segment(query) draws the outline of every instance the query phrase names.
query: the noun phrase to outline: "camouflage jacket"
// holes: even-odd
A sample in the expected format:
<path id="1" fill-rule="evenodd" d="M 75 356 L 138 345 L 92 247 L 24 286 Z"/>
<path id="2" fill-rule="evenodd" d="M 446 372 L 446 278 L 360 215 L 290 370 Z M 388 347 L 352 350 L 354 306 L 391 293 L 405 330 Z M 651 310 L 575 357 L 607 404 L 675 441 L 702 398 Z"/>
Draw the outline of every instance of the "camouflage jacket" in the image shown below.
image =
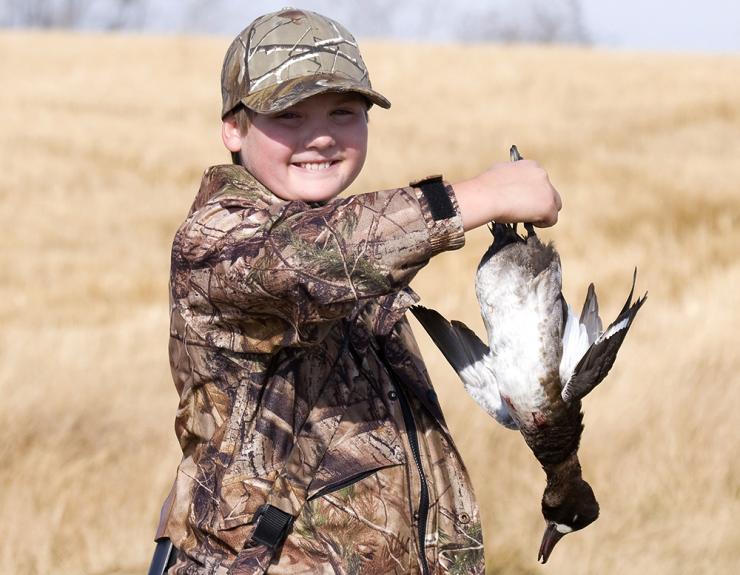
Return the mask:
<path id="1" fill-rule="evenodd" d="M 172 250 L 170 363 L 180 401 L 175 425 L 183 456 L 173 488 L 164 506 L 158 534 L 169 536 L 179 550 L 177 563 L 168 573 L 183 574 L 285 574 L 423 573 L 424 562 L 432 573 L 484 574 L 480 515 L 467 474 L 450 436 L 404 313 L 418 298 L 406 286 L 435 253 L 460 247 L 465 240 L 452 189 L 437 178 L 415 186 L 335 199 L 322 205 L 277 199 L 240 166 L 224 165 L 208 169 L 187 219 L 176 233 Z M 285 542 L 268 566 L 264 565 L 264 546 L 249 542 L 255 512 L 267 502 L 297 517 Z"/>

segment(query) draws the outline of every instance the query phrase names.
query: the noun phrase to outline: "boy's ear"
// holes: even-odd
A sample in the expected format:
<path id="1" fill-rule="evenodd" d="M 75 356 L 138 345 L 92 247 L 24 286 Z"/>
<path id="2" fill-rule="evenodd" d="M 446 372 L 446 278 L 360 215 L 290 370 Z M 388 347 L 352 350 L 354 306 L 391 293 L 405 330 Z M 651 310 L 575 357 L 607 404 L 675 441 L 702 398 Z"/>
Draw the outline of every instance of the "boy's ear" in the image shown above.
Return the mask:
<path id="1" fill-rule="evenodd" d="M 241 131 L 233 114 L 229 114 L 222 120 L 222 141 L 227 149 L 232 152 L 237 152 L 241 151 L 242 143 L 242 136 Z"/>

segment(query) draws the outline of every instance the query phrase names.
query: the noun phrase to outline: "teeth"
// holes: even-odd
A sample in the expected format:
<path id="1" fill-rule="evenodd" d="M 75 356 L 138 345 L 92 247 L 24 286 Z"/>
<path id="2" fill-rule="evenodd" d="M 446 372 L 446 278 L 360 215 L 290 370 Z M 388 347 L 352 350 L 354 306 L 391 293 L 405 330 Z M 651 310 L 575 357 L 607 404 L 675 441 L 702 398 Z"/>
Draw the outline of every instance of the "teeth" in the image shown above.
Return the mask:
<path id="1" fill-rule="evenodd" d="M 331 166 L 332 162 L 308 162 L 299 164 L 301 168 L 307 169 L 311 171 L 317 171 L 326 169 Z"/>

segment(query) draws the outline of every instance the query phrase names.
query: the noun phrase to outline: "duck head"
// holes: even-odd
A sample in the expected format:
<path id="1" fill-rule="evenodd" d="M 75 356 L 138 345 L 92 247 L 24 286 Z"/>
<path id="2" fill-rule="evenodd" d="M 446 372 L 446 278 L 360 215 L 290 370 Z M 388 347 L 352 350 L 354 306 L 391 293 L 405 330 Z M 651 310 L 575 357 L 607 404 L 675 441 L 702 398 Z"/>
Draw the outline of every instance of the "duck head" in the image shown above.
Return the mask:
<path id="1" fill-rule="evenodd" d="M 588 483 L 580 477 L 574 477 L 566 483 L 552 485 L 549 481 L 542 500 L 542 513 L 547 525 L 543 536 L 537 560 L 544 564 L 548 559 L 555 545 L 564 535 L 584 528 L 596 520 L 599 514 L 599 506 L 592 489 Z"/>

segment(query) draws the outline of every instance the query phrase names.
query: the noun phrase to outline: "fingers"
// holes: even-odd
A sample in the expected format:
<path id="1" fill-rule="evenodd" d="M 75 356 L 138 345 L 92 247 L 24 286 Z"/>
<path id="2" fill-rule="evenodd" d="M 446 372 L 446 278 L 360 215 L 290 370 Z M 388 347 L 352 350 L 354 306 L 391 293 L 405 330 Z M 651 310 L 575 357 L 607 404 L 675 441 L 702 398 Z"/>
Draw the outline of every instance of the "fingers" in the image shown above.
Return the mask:
<path id="1" fill-rule="evenodd" d="M 541 210 L 539 216 L 531 223 L 537 227 L 541 228 L 554 226 L 558 222 L 559 212 L 562 208 L 562 198 L 551 182 L 547 173 L 536 161 L 531 161 L 531 180 L 528 182 L 523 182 L 522 193 L 528 193 L 532 197 L 531 204 L 533 210 Z M 529 183 L 529 186 L 524 184 Z"/>
<path id="2" fill-rule="evenodd" d="M 554 226 L 557 222 L 559 217 L 559 212 L 562 208 L 562 200 L 558 192 L 550 183 L 548 178 L 548 182 L 550 189 L 550 194 L 551 206 L 546 206 L 544 216 L 536 222 L 532 222 L 534 226 L 542 228 Z"/>
<path id="3" fill-rule="evenodd" d="M 545 228 L 554 226 L 558 221 L 558 216 L 557 211 L 554 216 L 550 218 L 533 222 L 529 222 L 534 226 L 538 228 Z"/>

